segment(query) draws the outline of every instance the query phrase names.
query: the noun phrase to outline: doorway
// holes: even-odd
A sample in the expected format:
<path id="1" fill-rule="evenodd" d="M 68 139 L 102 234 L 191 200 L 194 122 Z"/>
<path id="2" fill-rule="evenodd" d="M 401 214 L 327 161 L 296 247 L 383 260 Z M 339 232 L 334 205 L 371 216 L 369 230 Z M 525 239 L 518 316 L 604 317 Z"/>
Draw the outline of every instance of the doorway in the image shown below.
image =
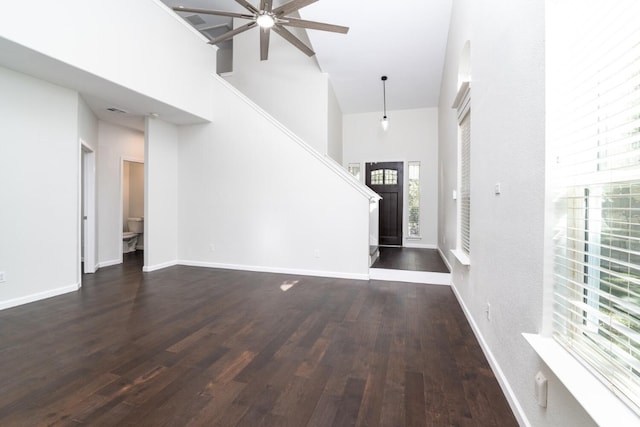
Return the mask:
<path id="1" fill-rule="evenodd" d="M 384 246 L 402 246 L 403 241 L 402 230 L 403 224 L 402 220 L 403 216 L 403 162 L 378 162 L 376 163 L 366 163 L 365 172 L 366 177 L 365 179 L 366 185 L 382 197 L 379 203 L 379 245 Z"/>
<path id="2" fill-rule="evenodd" d="M 142 231 L 144 227 L 144 191 L 145 187 L 144 174 L 144 162 L 140 159 L 122 157 L 121 168 L 122 173 L 121 178 L 121 233 L 120 235 L 122 243 L 121 262 L 124 262 L 124 253 L 129 258 L 136 255 L 139 256 L 144 249 L 144 241 L 145 237 Z"/>
<path id="3" fill-rule="evenodd" d="M 95 189 L 95 153 L 86 143 L 80 140 L 80 155 L 81 183 L 80 196 L 81 200 L 80 205 L 80 225 L 81 237 L 80 241 L 81 269 L 81 273 L 95 273 L 96 269 L 96 240 Z"/>

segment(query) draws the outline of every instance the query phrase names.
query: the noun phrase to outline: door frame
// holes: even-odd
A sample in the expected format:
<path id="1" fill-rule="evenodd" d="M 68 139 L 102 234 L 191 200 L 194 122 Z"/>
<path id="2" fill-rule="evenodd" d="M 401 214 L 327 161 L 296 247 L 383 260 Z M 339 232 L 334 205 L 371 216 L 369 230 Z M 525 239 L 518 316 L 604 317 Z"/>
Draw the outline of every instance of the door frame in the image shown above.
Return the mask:
<path id="1" fill-rule="evenodd" d="M 124 208 L 124 163 L 129 162 L 145 164 L 144 160 L 137 157 L 129 156 L 121 156 L 120 165 L 120 175 L 119 198 L 119 228 L 120 232 L 118 232 L 120 249 L 119 254 L 119 262 L 123 264 L 124 258 L 122 251 L 123 232 L 124 226 L 123 212 Z M 145 178 L 144 186 L 146 195 L 146 189 L 147 183 Z M 144 238 L 146 241 L 147 237 L 145 232 Z"/>
<path id="2" fill-rule="evenodd" d="M 95 273 L 96 269 L 96 189 L 96 159 L 94 150 L 84 141 L 80 138 L 79 162 L 80 176 L 79 201 L 79 249 L 80 259 L 79 264 L 80 276 L 84 273 Z M 84 269 L 81 267 L 84 262 Z"/>

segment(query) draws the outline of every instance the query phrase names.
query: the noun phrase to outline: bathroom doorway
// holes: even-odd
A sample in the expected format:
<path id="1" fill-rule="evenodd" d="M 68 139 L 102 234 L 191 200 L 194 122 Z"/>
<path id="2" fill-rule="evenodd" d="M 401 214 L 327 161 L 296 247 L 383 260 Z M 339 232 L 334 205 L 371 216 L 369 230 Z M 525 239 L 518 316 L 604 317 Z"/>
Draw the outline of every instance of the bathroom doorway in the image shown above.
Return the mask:
<path id="1" fill-rule="evenodd" d="M 80 243 L 81 266 L 80 273 L 95 273 L 96 269 L 96 232 L 95 211 L 96 207 L 95 196 L 95 153 L 82 139 L 80 142 L 80 167 L 81 171 L 80 208 L 80 230 L 81 234 Z"/>
<path id="2" fill-rule="evenodd" d="M 144 190 L 145 186 L 144 177 L 144 162 L 138 159 L 122 158 L 122 208 L 121 212 L 122 254 L 124 261 L 124 255 L 132 252 L 144 250 Z"/>

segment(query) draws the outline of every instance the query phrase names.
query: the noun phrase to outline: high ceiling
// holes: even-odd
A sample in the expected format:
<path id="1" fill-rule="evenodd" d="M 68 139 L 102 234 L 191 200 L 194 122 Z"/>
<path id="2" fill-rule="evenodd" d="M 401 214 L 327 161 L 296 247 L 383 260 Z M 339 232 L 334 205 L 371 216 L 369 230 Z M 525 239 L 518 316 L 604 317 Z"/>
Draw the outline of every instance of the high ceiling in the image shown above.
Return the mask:
<path id="1" fill-rule="evenodd" d="M 437 106 L 452 4 L 451 0 L 320 0 L 299 10 L 300 17 L 304 19 L 342 25 L 350 27 L 349 33 L 345 35 L 313 30 L 307 32 L 321 70 L 329 75 L 344 114 L 381 111 L 382 75 L 388 76 L 386 88 L 388 110 L 412 109 Z M 233 0 L 162 0 L 166 5 L 240 12 L 245 13 L 245 9 Z M 228 19 L 199 14 L 205 23 L 200 28 L 222 25 L 221 32 L 231 27 Z M 259 0 L 248 0 L 257 7 Z M 287 1 L 274 0 L 276 6 Z"/>

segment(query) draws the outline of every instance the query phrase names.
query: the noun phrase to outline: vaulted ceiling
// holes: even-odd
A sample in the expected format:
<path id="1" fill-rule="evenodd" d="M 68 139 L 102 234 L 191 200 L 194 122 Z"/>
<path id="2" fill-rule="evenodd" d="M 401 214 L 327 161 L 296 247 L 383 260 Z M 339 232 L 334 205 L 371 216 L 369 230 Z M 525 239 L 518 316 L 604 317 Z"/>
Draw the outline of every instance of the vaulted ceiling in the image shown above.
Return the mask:
<path id="1" fill-rule="evenodd" d="M 321 70 L 329 75 L 344 114 L 378 111 L 382 109 L 382 75 L 387 75 L 387 110 L 394 110 L 433 107 L 437 106 L 452 4 L 451 0 L 319 0 L 301 9 L 298 14 L 303 19 L 347 26 L 351 29 L 346 35 L 314 30 L 307 31 L 317 61 Z M 235 0 L 161 0 L 170 7 L 179 6 L 247 13 Z M 206 15 L 188 16 L 198 30 L 206 29 L 217 35 L 233 27 L 229 19 Z M 275 7 L 289 0 L 275 1 Z M 257 7 L 259 0 L 248 0 Z"/>

